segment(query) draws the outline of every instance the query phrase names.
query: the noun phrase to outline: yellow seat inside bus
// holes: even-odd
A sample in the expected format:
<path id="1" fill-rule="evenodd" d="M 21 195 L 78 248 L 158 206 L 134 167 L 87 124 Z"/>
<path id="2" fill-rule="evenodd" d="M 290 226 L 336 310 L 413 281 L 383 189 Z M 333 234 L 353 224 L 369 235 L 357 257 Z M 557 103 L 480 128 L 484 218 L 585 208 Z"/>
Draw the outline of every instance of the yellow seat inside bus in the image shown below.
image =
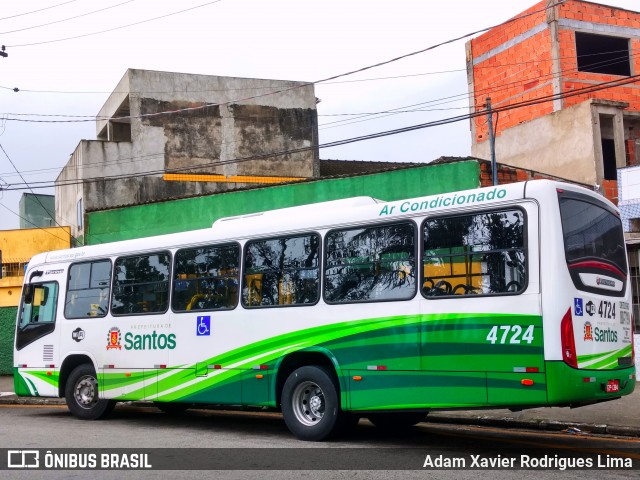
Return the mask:
<path id="1" fill-rule="evenodd" d="M 482 292 L 483 278 L 483 262 L 479 260 L 480 256 L 475 256 L 478 260 L 472 260 L 474 256 L 470 255 L 455 255 L 455 253 L 461 252 L 463 248 L 452 248 L 450 249 L 439 249 L 435 256 L 431 250 L 430 256 L 425 258 L 423 265 L 423 273 L 424 277 L 423 290 L 427 295 L 465 295 L 478 293 Z"/>

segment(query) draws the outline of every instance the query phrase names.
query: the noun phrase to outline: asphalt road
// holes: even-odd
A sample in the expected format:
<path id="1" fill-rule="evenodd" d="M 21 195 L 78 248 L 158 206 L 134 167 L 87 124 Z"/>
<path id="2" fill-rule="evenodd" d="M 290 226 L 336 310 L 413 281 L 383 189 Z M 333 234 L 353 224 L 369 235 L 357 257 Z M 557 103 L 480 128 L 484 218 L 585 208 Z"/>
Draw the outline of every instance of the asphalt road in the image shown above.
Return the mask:
<path id="1" fill-rule="evenodd" d="M 555 479 L 572 478 L 613 480 L 640 477 L 640 440 L 629 438 L 469 426 L 423 423 L 407 432 L 396 434 L 381 431 L 364 420 L 346 437 L 325 443 L 299 442 L 288 432 L 279 414 L 193 410 L 178 416 L 170 416 L 149 408 L 119 406 L 107 421 L 82 421 L 72 417 L 64 406 L 0 405 L 0 454 L 5 457 L 7 449 L 30 449 L 66 453 L 109 453 L 122 448 L 135 453 L 150 452 L 150 463 L 168 470 L 130 471 L 14 470 L 0 472 L 0 477 L 37 479 L 63 478 L 67 479 L 102 478 L 205 478 L 228 479 L 247 478 L 274 479 L 303 478 L 386 479 L 415 478 L 476 479 L 485 472 L 498 479 Z M 520 466 L 524 454 L 532 458 L 530 466 L 539 458 L 569 462 L 571 458 L 594 461 L 593 468 L 562 470 L 558 464 L 549 469 L 516 469 L 483 467 L 482 463 L 496 460 Z M 479 468 L 465 470 L 458 468 L 433 470 L 427 463 L 437 466 L 437 462 L 463 462 L 466 467 L 473 466 L 474 457 Z M 606 464 L 619 459 L 621 468 L 613 469 Z M 635 468 L 626 468 L 624 458 L 631 458 Z M 6 457 L 0 459 L 0 466 L 6 465 Z M 598 467 L 598 457 L 604 466 Z"/>

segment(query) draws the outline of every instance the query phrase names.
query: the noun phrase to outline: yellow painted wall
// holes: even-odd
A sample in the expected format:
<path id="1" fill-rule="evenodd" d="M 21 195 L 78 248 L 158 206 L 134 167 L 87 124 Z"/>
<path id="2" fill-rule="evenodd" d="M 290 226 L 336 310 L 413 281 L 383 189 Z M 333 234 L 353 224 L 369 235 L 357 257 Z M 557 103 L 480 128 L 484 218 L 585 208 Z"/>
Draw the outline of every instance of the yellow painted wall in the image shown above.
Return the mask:
<path id="1" fill-rule="evenodd" d="M 48 251 L 70 248 L 71 244 L 70 227 L 53 227 L 49 228 L 6 230 L 0 231 L 0 251 L 2 251 L 2 263 L 7 264 L 16 261 L 27 261 L 36 254 Z M 10 276 L 0 279 L 0 307 L 14 307 L 19 305 L 20 294 L 24 276 Z"/>

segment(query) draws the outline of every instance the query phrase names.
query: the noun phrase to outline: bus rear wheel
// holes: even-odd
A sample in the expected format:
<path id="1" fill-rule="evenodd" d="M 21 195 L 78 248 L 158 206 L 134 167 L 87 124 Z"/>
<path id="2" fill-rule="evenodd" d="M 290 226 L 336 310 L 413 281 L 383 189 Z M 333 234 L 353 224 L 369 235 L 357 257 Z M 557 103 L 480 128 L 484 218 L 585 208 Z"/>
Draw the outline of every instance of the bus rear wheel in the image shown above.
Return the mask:
<path id="1" fill-rule="evenodd" d="M 65 397 L 68 408 L 72 414 L 78 418 L 86 420 L 94 420 L 104 418 L 112 411 L 115 406 L 115 401 L 103 399 L 99 398 L 98 384 L 94 368 L 88 364 L 82 364 L 75 368 L 71 373 L 67 381 L 65 388 Z"/>
<path id="2" fill-rule="evenodd" d="M 282 411 L 285 423 L 291 432 L 300 440 L 313 441 L 325 440 L 338 432 L 342 424 L 338 390 L 333 377 L 326 369 L 318 366 L 304 366 L 292 372 L 285 382 L 282 392 Z"/>

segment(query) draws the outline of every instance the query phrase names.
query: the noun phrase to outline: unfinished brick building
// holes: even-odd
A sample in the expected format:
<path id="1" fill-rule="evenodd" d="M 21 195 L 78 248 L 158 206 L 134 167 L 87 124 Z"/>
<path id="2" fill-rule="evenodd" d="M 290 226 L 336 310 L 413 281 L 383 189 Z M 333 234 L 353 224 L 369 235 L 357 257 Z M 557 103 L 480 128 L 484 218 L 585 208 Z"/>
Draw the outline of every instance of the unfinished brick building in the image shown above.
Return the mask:
<path id="1" fill-rule="evenodd" d="M 601 188 L 610 199 L 617 201 L 617 168 L 640 163 L 640 39 L 640 13 L 578 0 L 543 0 L 517 16 L 515 21 L 508 22 L 491 30 L 467 43 L 467 69 L 472 111 L 485 110 L 487 96 L 491 98 L 492 107 L 499 112 L 493 116 L 496 134 L 496 150 L 498 162 L 551 174 Z M 471 120 L 472 154 L 480 158 L 490 159 L 487 117 L 483 115 Z"/>

